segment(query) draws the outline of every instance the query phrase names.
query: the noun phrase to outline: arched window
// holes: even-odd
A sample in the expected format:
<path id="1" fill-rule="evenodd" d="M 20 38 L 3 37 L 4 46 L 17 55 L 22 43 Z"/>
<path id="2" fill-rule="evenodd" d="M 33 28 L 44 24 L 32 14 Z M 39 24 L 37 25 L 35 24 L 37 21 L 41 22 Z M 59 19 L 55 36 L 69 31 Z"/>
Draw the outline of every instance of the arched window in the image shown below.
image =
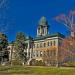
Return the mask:
<path id="1" fill-rule="evenodd" d="M 40 28 L 38 28 L 38 33 L 40 33 Z"/>

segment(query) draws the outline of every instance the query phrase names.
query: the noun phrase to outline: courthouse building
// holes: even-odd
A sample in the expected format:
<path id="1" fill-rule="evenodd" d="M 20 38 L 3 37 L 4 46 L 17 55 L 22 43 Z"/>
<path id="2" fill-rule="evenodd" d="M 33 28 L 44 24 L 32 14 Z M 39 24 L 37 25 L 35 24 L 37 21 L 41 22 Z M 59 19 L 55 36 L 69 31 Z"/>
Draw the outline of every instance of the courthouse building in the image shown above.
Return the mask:
<path id="1" fill-rule="evenodd" d="M 60 33 L 51 34 L 50 35 L 48 31 L 49 27 L 48 22 L 45 17 L 42 17 L 39 21 L 37 29 L 37 34 L 35 38 L 33 40 L 31 37 L 27 37 L 26 43 L 27 42 L 28 43 L 27 54 L 27 56 L 30 60 L 33 59 L 40 61 L 40 60 L 45 62 L 46 64 L 51 65 L 55 65 L 55 66 L 61 63 L 62 62 L 61 60 L 60 62 L 58 57 L 60 56 L 59 51 L 60 53 L 60 49 L 59 48 L 64 37 L 65 36 Z"/>
<path id="2" fill-rule="evenodd" d="M 59 48 L 64 37 L 65 36 L 60 33 L 49 34 L 49 31 L 48 33 L 49 26 L 48 22 L 45 17 L 42 17 L 39 21 L 37 29 L 37 34 L 35 38 L 33 38 L 29 36 L 26 37 L 26 41 L 25 41 L 27 44 L 27 50 L 26 48 L 27 52 L 27 55 L 28 61 L 34 59 L 40 61 L 40 60 L 44 62 L 48 65 L 58 66 L 58 64 L 59 64 L 63 61 L 59 61 L 60 53 L 60 49 Z M 10 58 L 11 60 L 11 57 Z"/>

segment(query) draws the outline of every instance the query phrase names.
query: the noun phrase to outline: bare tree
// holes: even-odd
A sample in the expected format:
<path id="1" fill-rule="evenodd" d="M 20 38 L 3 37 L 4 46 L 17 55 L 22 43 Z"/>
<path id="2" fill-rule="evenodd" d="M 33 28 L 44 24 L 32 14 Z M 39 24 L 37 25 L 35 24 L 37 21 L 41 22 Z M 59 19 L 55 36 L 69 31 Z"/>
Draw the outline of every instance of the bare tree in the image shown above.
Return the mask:
<path id="1" fill-rule="evenodd" d="M 43 51 L 43 57 L 42 55 L 43 61 L 46 61 L 44 62 L 48 65 L 54 65 L 52 66 L 56 65 L 57 56 L 56 58 L 57 48 L 55 47 L 51 47 L 50 49 Z"/>
<path id="2" fill-rule="evenodd" d="M 71 34 L 71 36 L 75 37 L 75 10 L 71 10 L 68 15 L 64 14 L 65 13 L 60 14 L 54 18 L 57 22 L 61 23 L 67 27 Z"/>
<path id="3" fill-rule="evenodd" d="M 59 61 L 65 62 L 70 61 L 75 61 L 74 56 L 75 58 L 75 39 L 72 37 L 66 37 L 62 42 L 61 47 L 60 45 L 59 56 Z"/>
<path id="4" fill-rule="evenodd" d="M 3 32 L 7 32 L 10 27 L 11 23 L 10 24 L 11 20 L 10 22 L 9 19 L 7 12 L 9 8 L 9 0 L 0 0 L 0 32 L 5 33 Z"/>

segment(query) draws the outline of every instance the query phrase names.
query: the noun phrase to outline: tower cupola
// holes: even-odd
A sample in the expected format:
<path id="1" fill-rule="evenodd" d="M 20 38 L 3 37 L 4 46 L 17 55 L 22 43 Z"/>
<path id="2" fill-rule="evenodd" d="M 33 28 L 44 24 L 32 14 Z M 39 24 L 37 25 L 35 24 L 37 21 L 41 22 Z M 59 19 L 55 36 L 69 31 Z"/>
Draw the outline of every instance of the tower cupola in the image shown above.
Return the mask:
<path id="1" fill-rule="evenodd" d="M 48 26 L 49 28 L 48 23 L 45 17 L 43 17 L 45 16 L 41 17 L 41 20 L 40 18 L 38 25 L 39 23 L 37 30 L 37 36 L 46 36 L 48 33 Z"/>

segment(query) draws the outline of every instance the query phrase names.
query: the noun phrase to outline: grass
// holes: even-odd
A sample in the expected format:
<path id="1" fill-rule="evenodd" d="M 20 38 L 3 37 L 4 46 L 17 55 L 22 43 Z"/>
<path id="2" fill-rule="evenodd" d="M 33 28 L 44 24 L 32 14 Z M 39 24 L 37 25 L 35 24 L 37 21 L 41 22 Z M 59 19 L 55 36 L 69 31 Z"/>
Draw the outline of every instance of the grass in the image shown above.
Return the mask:
<path id="1" fill-rule="evenodd" d="M 11 66 L 13 67 L 9 66 L 0 66 L 0 75 L 75 75 L 75 68 L 66 68 L 62 67 L 64 68 L 60 67 L 62 68 L 47 67 L 43 67 L 37 66 L 39 67 L 33 66 Z"/>

